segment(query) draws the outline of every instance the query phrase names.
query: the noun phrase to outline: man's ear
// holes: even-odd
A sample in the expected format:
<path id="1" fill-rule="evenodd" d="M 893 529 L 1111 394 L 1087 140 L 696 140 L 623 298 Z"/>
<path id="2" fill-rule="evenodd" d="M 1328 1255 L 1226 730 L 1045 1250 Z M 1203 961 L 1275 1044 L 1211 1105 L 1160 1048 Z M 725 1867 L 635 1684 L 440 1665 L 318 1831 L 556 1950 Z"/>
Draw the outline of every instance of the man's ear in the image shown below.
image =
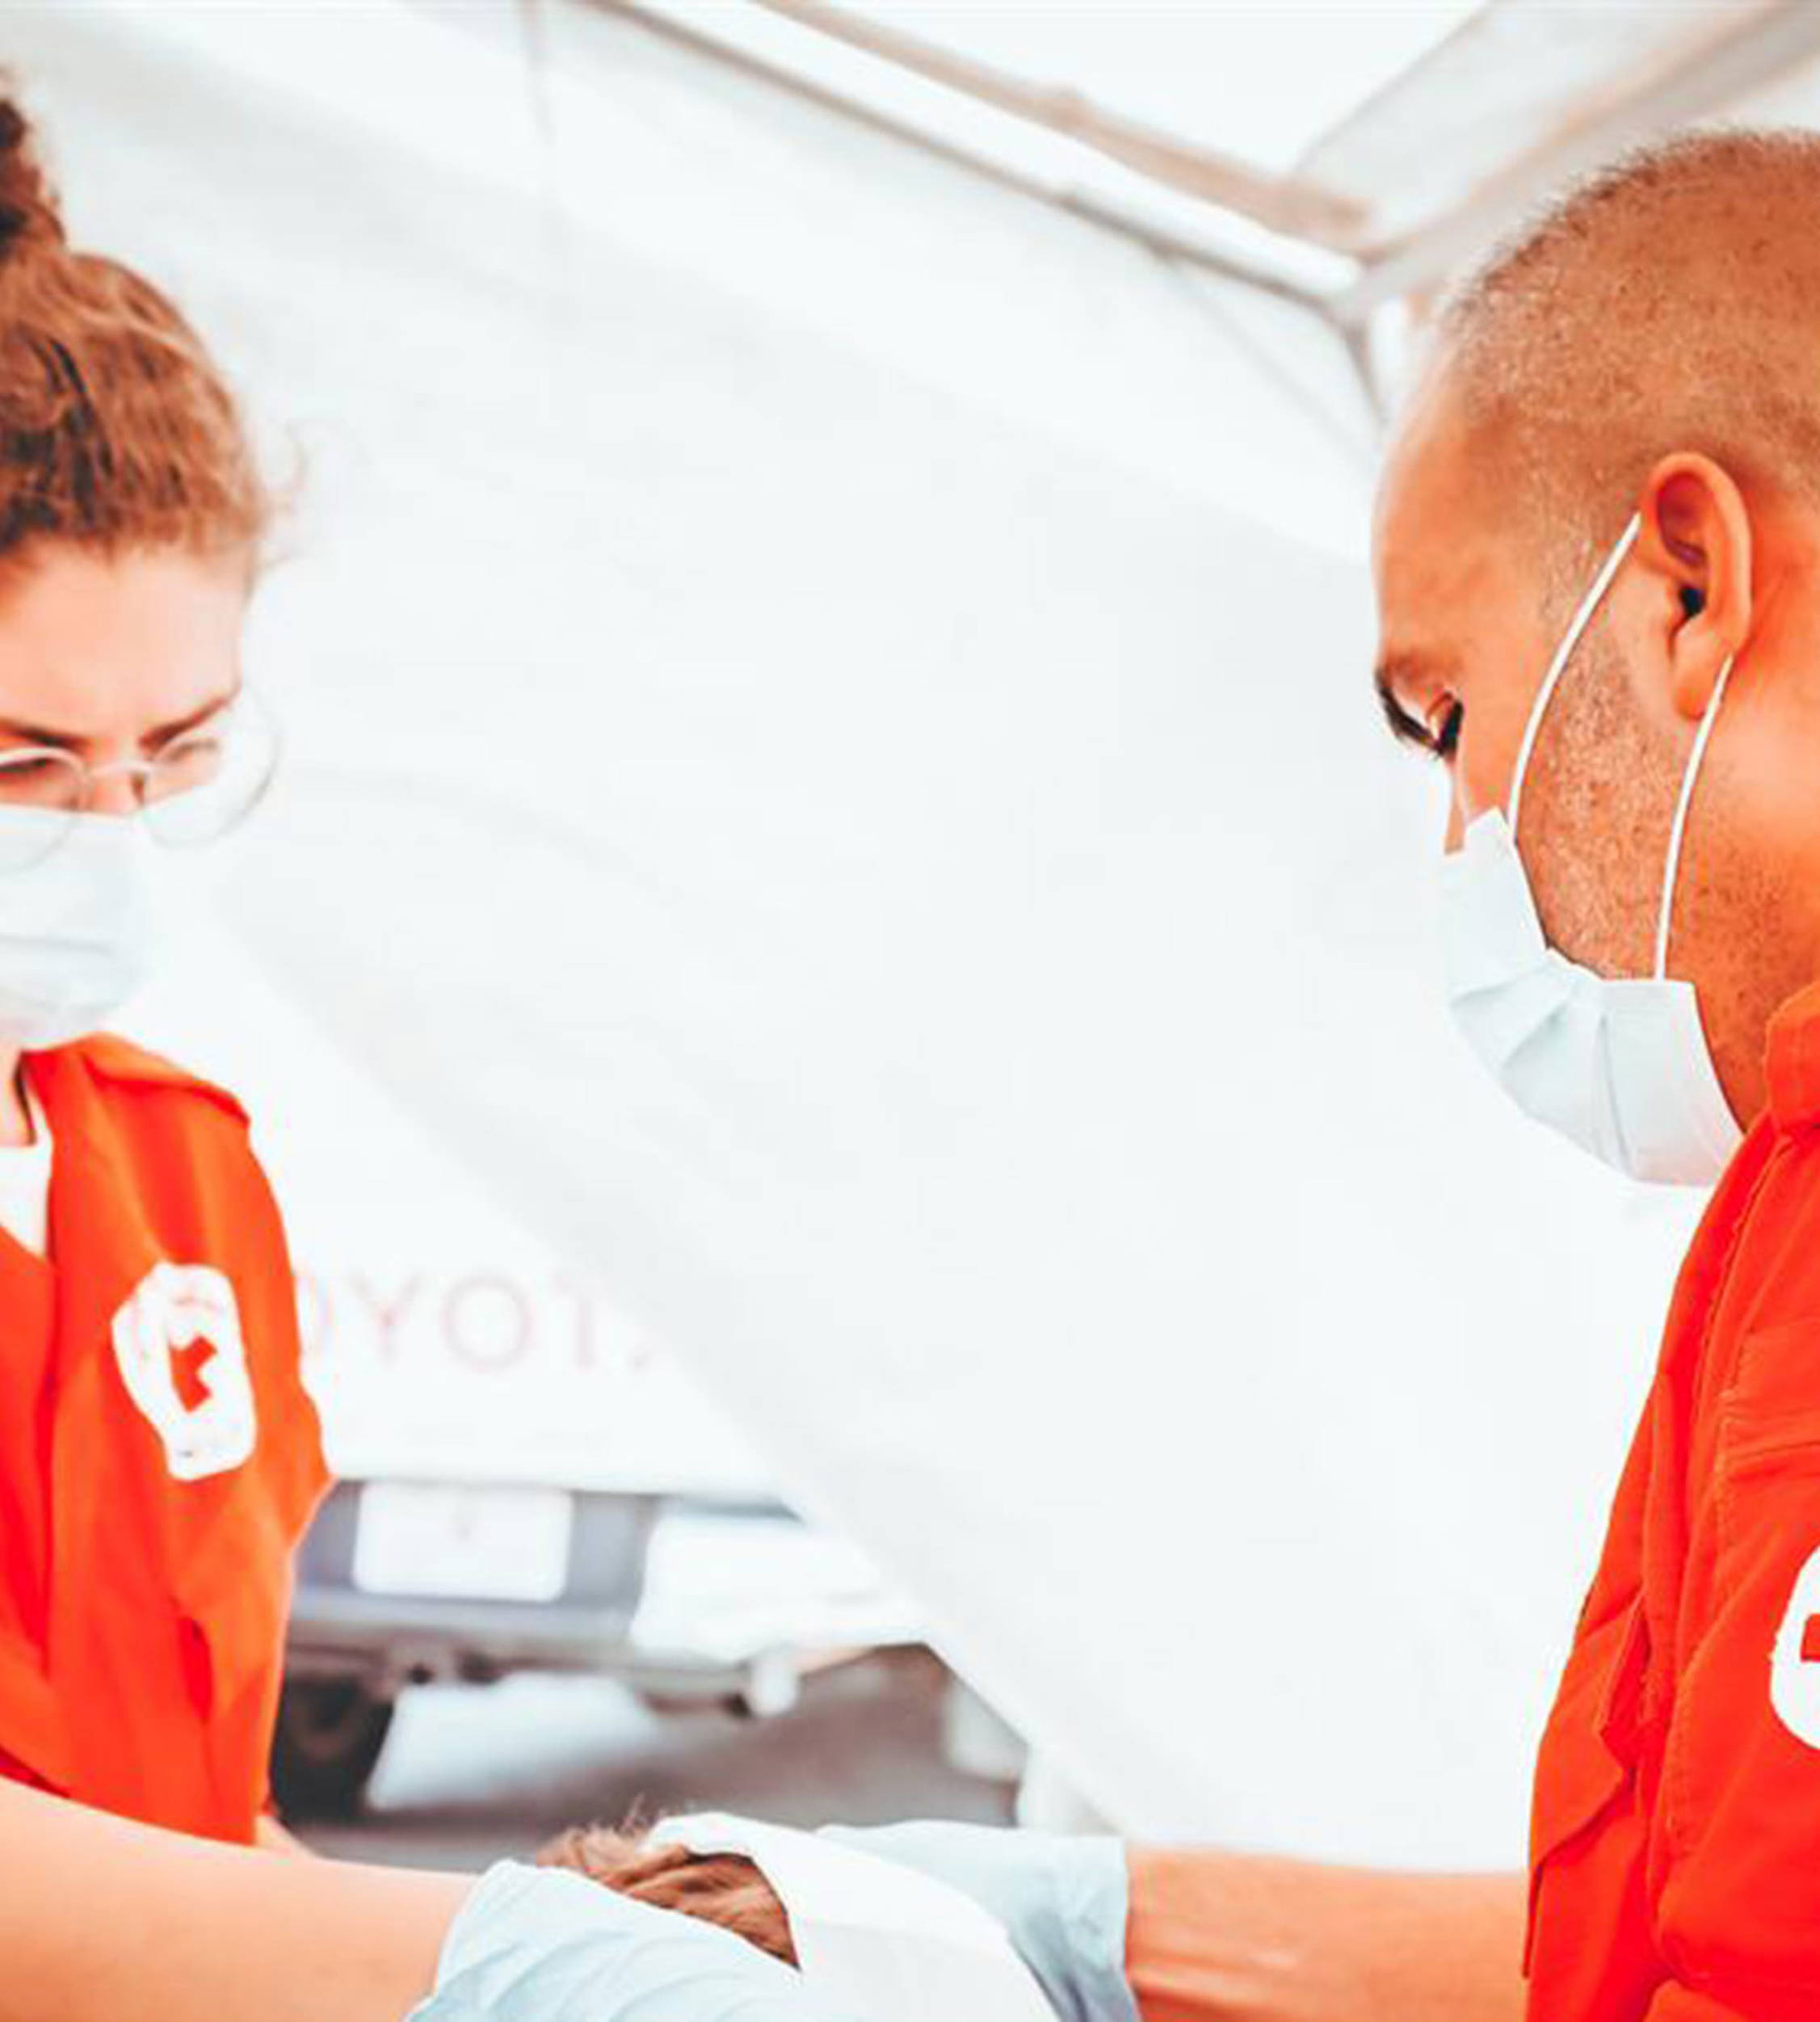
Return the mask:
<path id="1" fill-rule="evenodd" d="M 1638 501 L 1640 529 L 1634 557 L 1662 582 L 1662 640 L 1673 705 L 1682 716 L 1696 720 L 1704 713 L 1721 670 L 1748 637 L 1753 613 L 1751 519 L 1742 491 L 1725 468 L 1697 452 L 1666 456 L 1649 473 Z"/>

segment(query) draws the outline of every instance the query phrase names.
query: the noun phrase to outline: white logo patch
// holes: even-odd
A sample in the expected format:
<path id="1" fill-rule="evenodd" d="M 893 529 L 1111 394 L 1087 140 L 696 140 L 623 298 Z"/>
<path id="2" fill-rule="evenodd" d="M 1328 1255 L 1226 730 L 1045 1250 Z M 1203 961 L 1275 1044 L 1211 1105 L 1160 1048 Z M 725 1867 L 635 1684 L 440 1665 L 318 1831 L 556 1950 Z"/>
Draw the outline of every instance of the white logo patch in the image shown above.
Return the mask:
<path id="1" fill-rule="evenodd" d="M 1774 1709 L 1786 1727 L 1805 1745 L 1820 1750 L 1820 1549 L 1810 1555 L 1799 1572 L 1775 1643 L 1772 1662 L 1771 1696 Z"/>
<path id="2" fill-rule="evenodd" d="M 231 1470 L 246 1462 L 255 1448 L 258 1423 L 237 1308 L 232 1285 L 225 1275 L 209 1266 L 183 1266 L 162 1262 L 155 1266 L 118 1311 L 111 1326 L 113 1345 L 125 1389 L 163 1443 L 169 1470 L 175 1479 L 191 1482 Z"/>

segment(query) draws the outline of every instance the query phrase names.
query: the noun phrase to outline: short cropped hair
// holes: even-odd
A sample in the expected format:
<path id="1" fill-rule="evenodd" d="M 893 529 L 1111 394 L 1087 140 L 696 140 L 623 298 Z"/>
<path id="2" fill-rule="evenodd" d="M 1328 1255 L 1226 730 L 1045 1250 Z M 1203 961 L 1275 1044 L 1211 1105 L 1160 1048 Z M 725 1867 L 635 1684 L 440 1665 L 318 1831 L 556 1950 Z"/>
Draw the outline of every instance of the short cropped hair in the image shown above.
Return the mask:
<path id="1" fill-rule="evenodd" d="M 1796 130 L 1695 132 L 1631 153 L 1558 195 L 1460 282 L 1442 303 L 1435 321 L 1433 364 L 1457 395 L 1488 483 L 1500 486 L 1571 576 L 1617 533 L 1653 462 L 1677 448 L 1709 453 L 1744 483 L 1820 500 L 1820 137 Z"/>

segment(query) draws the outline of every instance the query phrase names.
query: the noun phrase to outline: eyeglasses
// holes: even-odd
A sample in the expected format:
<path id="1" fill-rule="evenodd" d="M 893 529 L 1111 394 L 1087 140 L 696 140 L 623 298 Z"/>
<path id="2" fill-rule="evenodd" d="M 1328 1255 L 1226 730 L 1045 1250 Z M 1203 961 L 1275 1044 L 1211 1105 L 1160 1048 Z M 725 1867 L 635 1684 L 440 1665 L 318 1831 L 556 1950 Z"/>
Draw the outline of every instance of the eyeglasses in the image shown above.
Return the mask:
<path id="1" fill-rule="evenodd" d="M 66 839 L 74 822 L 91 806 L 99 784 L 118 776 L 134 781 L 138 817 L 155 841 L 174 848 L 195 847 L 219 839 L 245 818 L 263 797 L 276 769 L 282 742 L 275 717 L 254 692 L 243 688 L 230 703 L 146 759 L 126 759 L 93 767 L 65 749 L 40 745 L 0 750 L 0 876 L 30 868 L 49 855 Z M 33 818 L 12 820 L 8 811 Z"/>

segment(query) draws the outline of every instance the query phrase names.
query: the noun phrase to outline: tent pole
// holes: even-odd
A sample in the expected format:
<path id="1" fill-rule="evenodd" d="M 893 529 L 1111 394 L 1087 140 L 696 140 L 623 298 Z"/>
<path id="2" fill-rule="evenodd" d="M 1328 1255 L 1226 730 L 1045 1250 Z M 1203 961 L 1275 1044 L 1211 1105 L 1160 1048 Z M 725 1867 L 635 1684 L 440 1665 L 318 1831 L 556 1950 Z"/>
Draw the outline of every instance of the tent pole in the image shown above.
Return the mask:
<path id="1" fill-rule="evenodd" d="M 1325 316 L 1330 292 L 1295 279 L 1267 263 L 1174 230 L 1083 191 L 1057 188 L 868 106 L 858 103 L 792 70 L 672 15 L 662 6 L 643 0 L 584 0 L 584 5 L 624 18 L 645 31 L 972 173 L 1003 188 L 1142 246 L 1157 256 L 1252 287 Z"/>

